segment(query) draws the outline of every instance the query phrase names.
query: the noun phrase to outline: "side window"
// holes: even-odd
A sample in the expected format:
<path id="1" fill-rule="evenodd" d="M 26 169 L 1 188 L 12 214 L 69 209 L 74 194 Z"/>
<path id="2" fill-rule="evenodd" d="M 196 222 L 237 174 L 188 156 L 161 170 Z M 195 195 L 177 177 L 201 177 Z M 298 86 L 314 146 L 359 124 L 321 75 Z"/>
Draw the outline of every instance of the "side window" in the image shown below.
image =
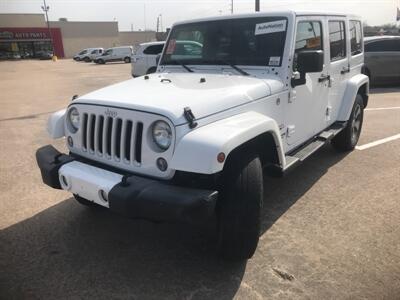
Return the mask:
<path id="1" fill-rule="evenodd" d="M 359 21 L 350 21 L 350 35 L 351 51 L 351 55 L 356 55 L 362 53 L 362 37 L 361 22 Z"/>
<path id="2" fill-rule="evenodd" d="M 295 48 L 295 53 L 293 66 L 293 70 L 296 71 L 297 69 L 297 53 L 304 50 L 323 50 L 322 37 L 322 26 L 321 22 L 317 21 L 300 21 L 297 25 L 296 37 Z"/>
<path id="3" fill-rule="evenodd" d="M 373 42 L 369 43 L 365 45 L 365 51 L 368 52 L 385 52 L 396 51 L 400 51 L 400 40 L 395 39 L 393 40 L 385 40 Z"/>
<path id="4" fill-rule="evenodd" d="M 162 49 L 163 49 L 163 45 L 151 45 L 153 46 L 148 46 L 143 52 L 144 54 L 151 55 L 156 55 L 160 53 L 161 53 Z"/>
<path id="5" fill-rule="evenodd" d="M 329 21 L 329 31 L 330 51 L 330 55 L 331 61 L 334 61 L 339 60 L 346 57 L 346 42 L 345 29 L 345 25 L 344 21 Z"/>
<path id="6" fill-rule="evenodd" d="M 320 22 L 316 21 L 303 21 L 298 23 L 297 27 L 296 40 L 295 51 L 296 53 L 302 50 L 322 50 L 322 26 Z"/>

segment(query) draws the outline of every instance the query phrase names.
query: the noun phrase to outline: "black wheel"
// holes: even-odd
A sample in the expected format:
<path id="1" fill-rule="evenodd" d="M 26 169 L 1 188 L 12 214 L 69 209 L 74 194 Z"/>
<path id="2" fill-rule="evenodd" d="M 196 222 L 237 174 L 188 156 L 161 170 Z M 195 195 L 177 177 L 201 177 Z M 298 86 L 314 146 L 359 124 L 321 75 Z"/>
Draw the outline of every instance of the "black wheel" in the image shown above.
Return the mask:
<path id="1" fill-rule="evenodd" d="M 260 230 L 260 217 L 263 199 L 263 178 L 262 167 L 260 159 L 257 154 L 245 154 L 241 151 L 240 155 L 235 155 L 228 160 L 224 172 L 224 176 L 217 207 L 218 229 L 218 251 L 219 255 L 228 260 L 244 260 L 252 257 L 257 247 Z"/>
<path id="2" fill-rule="evenodd" d="M 131 62 L 131 58 L 129 57 L 125 57 L 124 60 L 125 63 L 130 63 Z"/>
<path id="3" fill-rule="evenodd" d="M 91 61 L 89 57 L 85 57 L 83 60 L 86 62 L 90 62 Z"/>
<path id="4" fill-rule="evenodd" d="M 82 60 L 78 57 L 74 60 L 78 61 Z"/>
<path id="5" fill-rule="evenodd" d="M 100 64 L 105 64 L 106 63 L 105 60 L 102 59 L 98 59 L 97 63 L 98 62 Z"/>
<path id="6" fill-rule="evenodd" d="M 83 205 L 90 207 L 95 207 L 99 206 L 95 203 L 79 196 L 80 195 L 75 194 L 73 195 L 77 202 L 78 202 Z"/>
<path id="7" fill-rule="evenodd" d="M 361 132 L 362 127 L 364 110 L 363 103 L 363 99 L 361 95 L 357 94 L 352 110 L 351 114 L 346 126 L 331 142 L 334 148 L 340 151 L 350 151 L 354 149 L 359 139 Z"/>
<path id="8" fill-rule="evenodd" d="M 157 67 L 152 67 L 148 69 L 146 73 L 146 74 L 150 74 L 155 73 L 157 69 L 155 68 Z"/>

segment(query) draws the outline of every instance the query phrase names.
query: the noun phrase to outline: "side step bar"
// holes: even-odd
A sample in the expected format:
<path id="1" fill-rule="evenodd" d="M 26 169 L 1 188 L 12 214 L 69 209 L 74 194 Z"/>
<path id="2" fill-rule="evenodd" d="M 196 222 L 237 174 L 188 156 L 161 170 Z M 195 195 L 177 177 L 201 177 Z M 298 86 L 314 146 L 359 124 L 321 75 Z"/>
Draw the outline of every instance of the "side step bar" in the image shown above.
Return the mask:
<path id="1" fill-rule="evenodd" d="M 287 155 L 285 156 L 286 160 L 286 164 L 285 168 L 280 170 L 281 176 L 287 173 L 298 165 L 304 161 L 322 147 L 332 139 L 346 127 L 347 122 L 337 122 L 311 139 L 311 140 L 292 151 Z"/>

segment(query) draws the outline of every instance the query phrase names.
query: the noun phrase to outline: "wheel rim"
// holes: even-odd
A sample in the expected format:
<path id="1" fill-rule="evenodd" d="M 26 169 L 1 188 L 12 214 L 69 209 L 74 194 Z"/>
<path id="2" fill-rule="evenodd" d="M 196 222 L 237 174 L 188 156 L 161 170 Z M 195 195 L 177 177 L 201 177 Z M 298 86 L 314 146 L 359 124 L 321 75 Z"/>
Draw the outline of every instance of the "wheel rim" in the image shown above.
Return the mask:
<path id="1" fill-rule="evenodd" d="M 351 137 L 352 139 L 352 143 L 355 144 L 357 143 L 359 137 L 361 126 L 361 120 L 362 116 L 361 112 L 361 108 L 359 104 L 357 104 L 354 110 L 352 122 L 352 133 Z"/>

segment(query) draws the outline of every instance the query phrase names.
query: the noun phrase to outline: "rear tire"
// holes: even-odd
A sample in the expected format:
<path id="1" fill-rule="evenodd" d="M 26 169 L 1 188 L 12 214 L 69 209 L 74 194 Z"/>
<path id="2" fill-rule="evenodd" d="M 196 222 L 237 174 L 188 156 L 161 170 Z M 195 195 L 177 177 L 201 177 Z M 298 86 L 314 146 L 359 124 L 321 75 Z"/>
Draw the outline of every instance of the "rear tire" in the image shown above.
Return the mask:
<path id="1" fill-rule="evenodd" d="M 85 56 L 84 61 L 88 63 L 89 62 L 92 60 L 88 57 L 86 57 Z"/>
<path id="2" fill-rule="evenodd" d="M 106 62 L 102 59 L 100 59 L 96 62 L 99 64 L 105 64 Z"/>
<path id="3" fill-rule="evenodd" d="M 85 206 L 92 207 L 96 207 L 99 206 L 95 203 L 79 196 L 80 195 L 74 194 L 73 195 L 77 202 Z"/>
<path id="4" fill-rule="evenodd" d="M 362 127 L 364 110 L 363 103 L 363 99 L 361 95 L 357 94 L 350 117 L 345 128 L 331 141 L 332 146 L 339 151 L 352 151 L 355 147 L 359 139 L 361 132 Z"/>
<path id="5" fill-rule="evenodd" d="M 228 260 L 243 260 L 251 258 L 256 250 L 259 238 L 261 210 L 263 199 L 263 176 L 260 158 L 255 154 L 244 155 L 240 152 L 241 156 L 236 155 L 227 161 L 227 165 L 224 171 L 224 175 L 223 182 L 217 207 L 218 229 L 218 251 L 219 255 Z"/>
<path id="6" fill-rule="evenodd" d="M 129 57 L 125 57 L 124 60 L 125 63 L 130 63 L 131 62 L 131 58 Z"/>

